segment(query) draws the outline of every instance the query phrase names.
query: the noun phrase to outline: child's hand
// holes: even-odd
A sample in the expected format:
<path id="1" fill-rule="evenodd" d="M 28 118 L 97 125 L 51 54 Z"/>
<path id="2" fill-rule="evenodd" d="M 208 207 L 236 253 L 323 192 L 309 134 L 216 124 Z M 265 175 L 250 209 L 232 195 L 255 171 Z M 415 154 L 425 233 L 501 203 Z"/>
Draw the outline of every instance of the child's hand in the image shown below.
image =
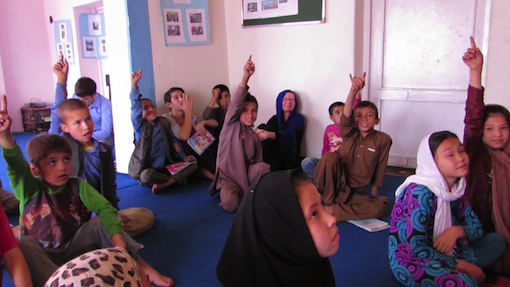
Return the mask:
<path id="1" fill-rule="evenodd" d="M 465 235 L 464 230 L 459 226 L 452 226 L 439 235 L 434 242 L 434 248 L 440 252 L 445 253 L 446 253 L 450 252 L 453 248 L 457 240 Z"/>
<path id="2" fill-rule="evenodd" d="M 67 79 L 69 68 L 67 60 L 62 56 L 64 55 L 60 55 L 59 59 L 55 65 L 53 67 L 53 72 L 57 75 L 58 81 L 59 82 L 65 84 L 67 81 Z"/>
<path id="3" fill-rule="evenodd" d="M 205 124 L 204 126 L 204 121 L 200 121 L 200 122 L 196 124 L 194 128 L 195 128 L 196 132 L 198 132 L 200 134 L 204 134 L 206 131 Z"/>
<path id="4" fill-rule="evenodd" d="M 183 158 L 183 160 L 187 162 L 196 162 L 196 158 L 192 155 L 189 155 Z"/>
<path id="5" fill-rule="evenodd" d="M 8 114 L 7 109 L 7 102 L 6 95 L 2 95 L 0 109 L 0 133 L 9 132 L 10 132 L 10 128 L 12 121 Z"/>
<path id="6" fill-rule="evenodd" d="M 139 81 L 142 77 L 142 70 L 141 68 L 137 71 L 133 71 L 131 76 L 131 80 L 132 86 L 133 88 L 138 89 L 138 83 Z"/>
<path id="7" fill-rule="evenodd" d="M 468 48 L 466 53 L 463 55 L 462 59 L 471 70 L 481 70 L 483 65 L 483 56 L 479 49 L 479 48 L 476 47 L 476 44 L 473 37 L 470 37 L 471 44 L 471 48 Z"/>
<path id="8" fill-rule="evenodd" d="M 356 92 L 362 90 L 365 85 L 365 81 L 366 73 L 365 71 L 362 77 L 354 77 L 354 79 L 350 73 L 351 84 L 352 82 L 351 90 Z"/>
<path id="9" fill-rule="evenodd" d="M 183 101 L 181 106 L 185 114 L 190 114 L 192 113 L 193 103 L 193 99 L 187 94 L 185 93 L 181 96 L 183 97 Z"/>
<path id="10" fill-rule="evenodd" d="M 262 142 L 263 141 L 267 139 L 272 138 L 273 132 L 270 132 L 263 129 L 258 129 L 258 128 L 255 130 Z"/>
<path id="11" fill-rule="evenodd" d="M 462 259 L 459 259 L 457 265 L 454 267 L 456 268 L 467 273 L 472 276 L 476 279 L 478 283 L 483 283 L 485 280 L 485 274 L 482 269 L 478 266 L 474 264 L 468 262 Z"/>
<path id="12" fill-rule="evenodd" d="M 251 60 L 252 57 L 251 54 L 245 65 L 244 66 L 243 70 L 244 72 L 244 76 L 249 78 L 250 77 L 254 74 L 255 70 L 255 65 Z"/>
<path id="13" fill-rule="evenodd" d="M 213 89 L 212 94 L 213 92 L 213 99 L 217 100 L 218 99 L 221 92 L 222 91 L 218 88 L 214 88 L 216 89 Z"/>

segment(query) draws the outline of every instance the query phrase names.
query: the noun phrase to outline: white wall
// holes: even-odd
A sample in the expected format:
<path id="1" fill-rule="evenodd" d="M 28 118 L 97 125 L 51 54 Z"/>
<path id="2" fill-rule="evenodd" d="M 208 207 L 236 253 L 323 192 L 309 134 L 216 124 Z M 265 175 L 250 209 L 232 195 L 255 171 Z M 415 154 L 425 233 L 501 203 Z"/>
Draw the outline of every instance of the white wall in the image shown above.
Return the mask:
<path id="1" fill-rule="evenodd" d="M 23 130 L 22 126 L 20 109 L 24 103 L 30 102 L 32 98 L 43 101 L 52 102 L 54 86 L 52 83 L 50 53 L 46 28 L 50 23 L 42 12 L 44 8 L 42 1 L 4 1 L 0 1 L 0 40 L 1 68 L 3 72 L 3 79 L 8 100 L 10 115 L 13 120 L 12 131 L 18 132 Z"/>
<path id="2" fill-rule="evenodd" d="M 285 89 L 290 89 L 296 92 L 299 98 L 300 112 L 306 117 L 306 125 L 301 154 L 320 157 L 322 148 L 322 140 L 325 127 L 333 122 L 329 121 L 328 106 L 335 101 L 345 101 L 350 87 L 349 73 L 354 71 L 354 20 L 355 0 L 326 1 L 326 24 L 297 25 L 285 26 L 281 25 L 264 27 L 256 26 L 244 29 L 240 25 L 241 1 L 225 1 L 225 10 L 227 26 L 228 59 L 230 76 L 230 87 L 233 94 L 242 76 L 242 68 L 251 53 L 256 66 L 256 72 L 250 82 L 250 91 L 258 99 L 259 107 L 257 125 L 268 121 L 270 117 L 276 113 L 276 98 L 279 92 Z"/>
<path id="3" fill-rule="evenodd" d="M 487 72 L 486 93 L 486 103 L 493 103 L 502 105 L 510 109 L 510 59 L 508 55 L 510 48 L 510 19 L 508 16 L 510 12 L 510 1 L 504 0 L 492 0 L 492 9 L 489 38 L 488 53 L 485 58 Z"/>
<path id="4" fill-rule="evenodd" d="M 193 113 L 200 118 L 212 95 L 212 88 L 217 84 L 223 83 L 228 84 L 229 68 L 228 64 L 226 30 L 224 1 L 208 1 L 210 34 L 211 41 L 209 45 L 176 46 L 170 47 L 165 47 L 161 9 L 159 1 L 149 1 L 149 10 L 153 56 L 156 98 L 158 114 L 167 113 L 168 109 L 164 103 L 163 96 L 168 89 L 174 86 L 181 87 L 194 98 Z"/>

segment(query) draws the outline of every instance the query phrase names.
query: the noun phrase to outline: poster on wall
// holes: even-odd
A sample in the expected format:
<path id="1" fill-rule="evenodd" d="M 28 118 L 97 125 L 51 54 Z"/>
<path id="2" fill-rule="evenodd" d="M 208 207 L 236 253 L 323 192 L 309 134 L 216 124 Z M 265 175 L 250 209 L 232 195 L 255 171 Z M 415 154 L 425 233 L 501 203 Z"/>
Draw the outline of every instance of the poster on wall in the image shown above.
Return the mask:
<path id="1" fill-rule="evenodd" d="M 105 33 L 104 20 L 104 13 L 82 13 L 79 17 L 79 21 L 80 29 L 82 57 L 85 58 L 108 58 L 107 42 L 107 38 Z"/>
<path id="2" fill-rule="evenodd" d="M 298 11 L 299 0 L 243 0 L 243 19 L 246 20 L 251 19 L 255 19 L 272 18 L 285 16 L 298 15 L 299 9 Z"/>
<path id="3" fill-rule="evenodd" d="M 207 0 L 160 0 L 163 22 L 163 27 L 165 42 L 165 46 L 186 45 L 209 44 L 210 42 L 209 36 L 208 13 L 208 7 Z"/>
<path id="4" fill-rule="evenodd" d="M 74 57 L 73 40 L 72 31 L 71 20 L 55 20 L 54 23 L 55 43 L 57 59 L 58 58 L 62 57 L 66 58 L 69 64 L 74 64 Z"/>

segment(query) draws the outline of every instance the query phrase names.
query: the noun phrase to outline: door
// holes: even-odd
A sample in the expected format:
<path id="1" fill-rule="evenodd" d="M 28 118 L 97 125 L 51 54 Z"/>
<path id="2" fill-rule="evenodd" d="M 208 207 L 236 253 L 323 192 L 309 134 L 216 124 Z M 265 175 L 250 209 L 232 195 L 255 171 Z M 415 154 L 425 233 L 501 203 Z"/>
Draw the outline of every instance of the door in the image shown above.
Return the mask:
<path id="1" fill-rule="evenodd" d="M 457 134 L 462 140 L 463 128 L 464 108 L 469 80 L 469 69 L 463 62 L 461 57 L 470 45 L 469 36 L 474 36 L 483 54 L 487 49 L 490 0 L 430 0 L 426 1 L 416 0 L 374 0 L 364 8 L 365 26 L 369 28 L 368 39 L 369 45 L 365 44 L 365 55 L 370 61 L 363 66 L 368 66 L 368 99 L 378 105 L 381 121 L 378 129 L 387 133 L 393 138 L 393 145 L 390 152 L 389 165 L 415 168 L 416 164 L 416 155 L 420 141 L 428 134 L 436 131 L 449 130 Z"/>

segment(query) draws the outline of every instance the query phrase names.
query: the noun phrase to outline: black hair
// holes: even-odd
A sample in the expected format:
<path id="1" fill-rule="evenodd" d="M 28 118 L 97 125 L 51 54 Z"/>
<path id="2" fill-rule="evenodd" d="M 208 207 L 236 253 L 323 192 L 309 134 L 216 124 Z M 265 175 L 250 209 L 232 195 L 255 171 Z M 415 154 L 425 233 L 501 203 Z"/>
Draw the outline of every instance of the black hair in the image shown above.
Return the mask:
<path id="1" fill-rule="evenodd" d="M 300 194 L 297 191 L 298 188 L 305 183 L 313 183 L 312 179 L 301 169 L 297 169 L 292 172 L 292 184 L 293 188 L 296 192 L 299 201 L 300 198 Z"/>
<path id="2" fill-rule="evenodd" d="M 457 135 L 449 131 L 440 131 L 434 133 L 430 135 L 429 140 L 429 147 L 433 157 L 434 157 L 437 150 L 440 144 L 445 140 L 449 138 L 456 138 L 458 139 Z"/>
<path id="3" fill-rule="evenodd" d="M 97 87 L 95 81 L 90 78 L 86 77 L 82 77 L 76 82 L 75 87 L 75 94 L 79 97 L 91 96 L 95 94 L 96 93 L 96 89 Z"/>
<path id="4" fill-rule="evenodd" d="M 252 102 L 256 104 L 258 108 L 258 103 L 256 98 L 252 95 L 249 93 L 248 92 L 245 98 L 245 101 L 243 102 Z"/>
<path id="5" fill-rule="evenodd" d="M 377 106 L 373 103 L 369 101 L 360 101 L 354 108 L 354 113 L 357 109 L 361 108 L 365 108 L 368 107 L 374 110 L 376 118 L 377 119 L 379 119 L 378 111 Z"/>
<path id="6" fill-rule="evenodd" d="M 219 92 L 225 92 L 225 91 L 229 93 L 230 94 L 229 88 L 225 85 L 223 84 L 219 84 L 215 86 L 214 85 L 213 90 L 217 88 L 221 91 Z"/>
<path id="7" fill-rule="evenodd" d="M 510 114 L 507 108 L 504 107 L 500 105 L 490 104 L 489 105 L 485 105 L 484 112 L 483 122 L 485 123 L 487 119 L 491 116 L 498 114 L 499 114 L 503 115 L 506 119 L 508 125 L 509 124 L 510 126 Z"/>
<path id="8" fill-rule="evenodd" d="M 170 103 L 171 101 L 171 93 L 175 91 L 181 91 L 182 93 L 186 93 L 185 92 L 182 88 L 178 87 L 171 87 L 164 95 L 164 102 L 166 103 Z"/>
<path id="9" fill-rule="evenodd" d="M 338 106 L 344 106 L 345 104 L 345 103 L 338 101 L 339 102 L 334 102 L 334 103 L 330 105 L 328 111 L 330 116 L 334 115 L 333 114 L 333 109 Z"/>
<path id="10" fill-rule="evenodd" d="M 63 136 L 56 134 L 49 133 L 45 134 L 40 134 L 30 139 L 27 144 L 26 149 L 29 158 L 31 163 L 37 167 L 40 167 L 40 161 L 48 156 L 53 153 L 62 152 L 70 154 L 72 153 L 68 142 Z"/>

